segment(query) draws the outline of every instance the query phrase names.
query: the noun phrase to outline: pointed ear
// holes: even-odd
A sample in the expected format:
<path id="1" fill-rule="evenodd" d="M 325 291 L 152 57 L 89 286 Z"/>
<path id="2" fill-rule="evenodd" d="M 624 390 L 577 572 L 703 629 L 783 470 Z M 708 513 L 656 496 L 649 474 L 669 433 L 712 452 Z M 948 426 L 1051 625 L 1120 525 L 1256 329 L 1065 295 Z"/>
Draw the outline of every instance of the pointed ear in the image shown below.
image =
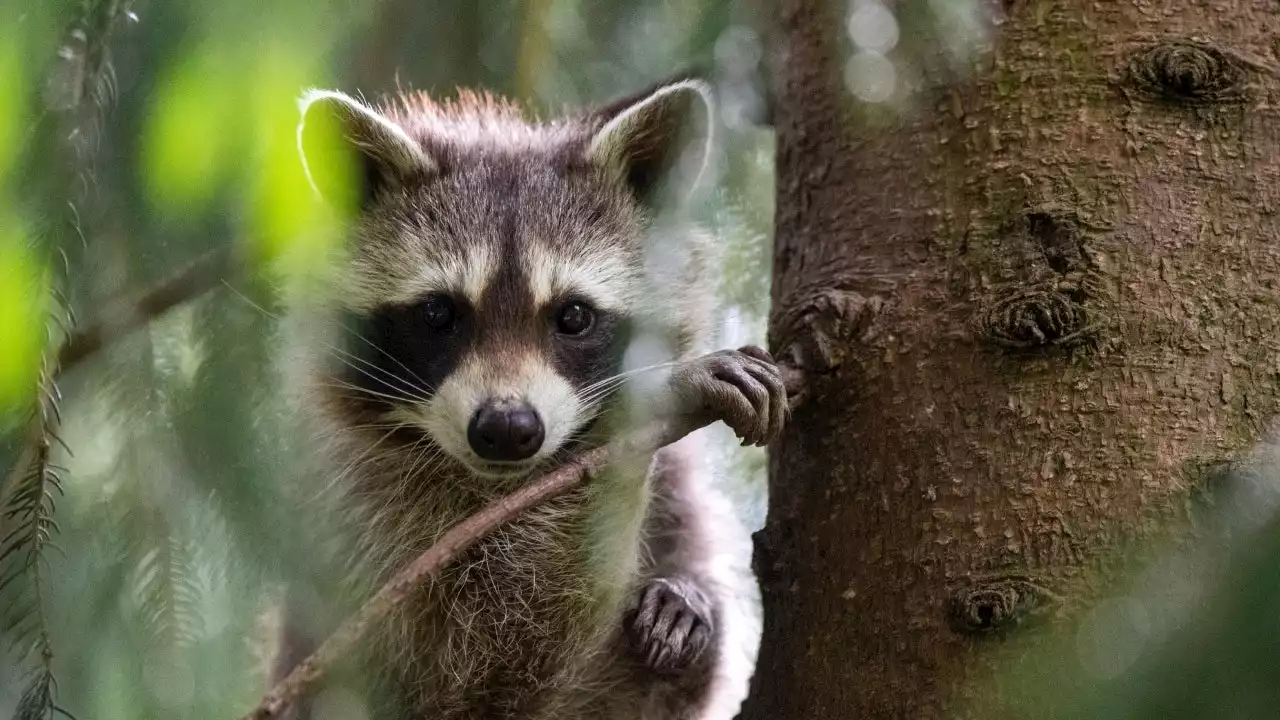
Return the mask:
<path id="1" fill-rule="evenodd" d="M 669 193 L 683 201 L 695 188 L 706 163 L 711 141 L 712 96 L 707 84 L 696 78 L 663 84 L 645 93 L 618 101 L 600 110 L 595 116 L 599 126 L 588 142 L 586 158 L 589 163 L 617 172 L 641 201 L 652 204 L 661 193 Z"/>
<path id="2" fill-rule="evenodd" d="M 340 92 L 312 90 L 305 93 L 299 101 L 301 120 L 298 129 L 298 145 L 305 171 L 313 187 L 333 207 L 352 210 L 361 209 L 383 188 L 402 186 L 409 179 L 433 173 L 437 167 L 419 144 L 400 127 L 373 109 L 353 98 Z"/>

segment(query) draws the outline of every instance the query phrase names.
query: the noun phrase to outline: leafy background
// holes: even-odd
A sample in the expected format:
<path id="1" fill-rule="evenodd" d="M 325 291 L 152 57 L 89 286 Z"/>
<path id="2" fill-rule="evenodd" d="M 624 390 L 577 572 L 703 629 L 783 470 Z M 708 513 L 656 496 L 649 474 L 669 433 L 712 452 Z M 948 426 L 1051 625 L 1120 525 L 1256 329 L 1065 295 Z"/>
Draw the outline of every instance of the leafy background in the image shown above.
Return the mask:
<path id="1" fill-rule="evenodd" d="M 236 718 L 262 693 L 260 642 L 264 610 L 284 580 L 310 582 L 315 535 L 279 491 L 299 465 L 294 425 L 280 407 L 273 367 L 280 282 L 308 276 L 331 236 L 317 219 L 294 152 L 295 100 L 305 86 L 338 87 L 375 97 L 402 85 L 441 93 L 476 84 L 523 99 L 545 114 L 630 93 L 683 67 L 699 67 L 715 81 L 721 98 L 712 183 L 717 189 L 698 214 L 719 240 L 720 270 L 715 276 L 720 347 L 762 341 L 768 307 L 773 147 L 765 97 L 760 8 L 753 0 L 631 0 L 623 4 L 577 0 L 219 0 L 42 0 L 0 0 L 0 268 L 0 715 L 44 719 L 64 710 L 80 718 Z M 1038 650 L 971 693 L 992 717 L 1273 719 L 1280 703 L 1280 528 L 1276 446 L 1268 441 L 1247 461 L 1220 469 L 1221 490 L 1197 499 L 1198 531 L 1181 543 L 1132 550 L 1132 581 L 1083 618 L 1050 618 L 1047 633 L 1025 636 Z M 912 70 L 890 64 L 882 53 L 926 24 L 945 30 L 943 51 L 961 67 L 982 38 L 984 2 L 976 0 L 847 0 L 849 58 L 844 79 L 850 93 L 887 109 L 864 118 L 879 123 L 910 104 Z M 217 272 L 195 272 L 187 285 L 208 284 L 198 296 L 134 333 L 112 330 L 106 348 L 81 360 L 55 351 L 68 329 L 92 327 L 123 299 L 149 288 L 186 266 L 232 249 L 247 263 L 225 283 L 206 281 Z M 745 518 L 758 527 L 764 510 L 763 452 L 739 449 L 721 429 L 715 451 Z"/>
<path id="2" fill-rule="evenodd" d="M 326 241 L 295 152 L 296 99 L 305 87 L 336 87 L 374 98 L 402 86 L 449 94 L 458 86 L 482 86 L 525 100 L 542 115 L 626 95 L 685 68 L 702 69 L 722 91 L 712 195 L 698 214 L 719 239 L 721 271 L 715 275 L 721 344 L 762 343 L 769 284 L 768 235 L 772 220 L 772 135 L 755 124 L 763 110 L 760 42 L 745 3 L 720 0 L 588 3 L 575 0 L 186 2 L 96 0 L 20 3 L 4 0 L 0 47 L 0 254 L 0 458 L 6 471 L 0 493 L 0 717 L 50 717 L 58 707 L 80 718 L 234 718 L 249 710 L 264 689 L 259 656 L 265 610 L 284 580 L 307 579 L 312 536 L 279 490 L 296 463 L 294 427 L 281 405 L 274 374 L 279 284 L 311 271 Z M 137 295 L 192 262 L 231 248 L 247 266 L 135 333 L 112 332 L 106 349 L 60 369 L 54 351 L 66 330 L 94 325 L 121 298 Z M 757 525 L 763 518 L 763 451 L 738 449 L 721 431 L 717 448 L 744 513 Z"/>

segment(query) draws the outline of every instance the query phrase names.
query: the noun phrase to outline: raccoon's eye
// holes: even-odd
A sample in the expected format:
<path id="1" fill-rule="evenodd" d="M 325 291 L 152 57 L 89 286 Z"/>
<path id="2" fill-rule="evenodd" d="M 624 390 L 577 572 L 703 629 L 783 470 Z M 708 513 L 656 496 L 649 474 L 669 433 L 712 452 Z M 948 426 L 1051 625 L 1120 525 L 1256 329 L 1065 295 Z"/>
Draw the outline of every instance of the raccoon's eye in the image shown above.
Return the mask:
<path id="1" fill-rule="evenodd" d="M 428 327 L 439 330 L 448 328 L 453 324 L 456 313 L 453 301 L 445 295 L 434 294 L 426 297 L 420 305 L 420 316 Z"/>
<path id="2" fill-rule="evenodd" d="M 585 333 L 593 326 L 595 318 L 594 311 L 584 303 L 573 301 L 562 306 L 556 320 L 557 329 L 560 333 L 568 335 L 579 335 Z"/>

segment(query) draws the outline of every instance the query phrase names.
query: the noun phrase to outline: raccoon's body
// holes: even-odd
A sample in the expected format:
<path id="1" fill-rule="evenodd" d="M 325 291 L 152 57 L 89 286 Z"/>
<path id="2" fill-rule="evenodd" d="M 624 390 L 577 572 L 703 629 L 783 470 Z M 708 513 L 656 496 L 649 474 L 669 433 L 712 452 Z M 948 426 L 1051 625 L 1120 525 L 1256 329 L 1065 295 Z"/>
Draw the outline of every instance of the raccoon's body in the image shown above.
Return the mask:
<path id="1" fill-rule="evenodd" d="M 298 138 L 309 175 L 323 197 L 355 209 L 348 254 L 328 295 L 295 312 L 293 377 L 302 409 L 321 440 L 328 477 L 321 483 L 348 532 L 352 574 L 374 588 L 478 508 L 585 449 L 610 441 L 642 422 L 663 422 L 676 429 L 698 414 L 723 419 L 749 442 L 763 443 L 777 434 L 785 401 L 772 361 L 758 349 L 700 355 L 704 326 L 696 236 L 659 229 L 656 208 L 678 174 L 686 116 L 707 98 L 699 82 L 681 81 L 581 116 L 550 123 L 529 122 L 513 104 L 471 93 L 447 105 L 409 94 L 378 110 L 339 93 L 309 93 Z M 378 717 L 614 719 L 732 718 L 745 695 L 759 636 L 748 534 L 707 473 L 696 433 L 648 458 L 620 462 L 599 472 L 585 486 L 526 513 L 484 540 L 402 606 L 370 645 L 368 664 L 378 668 Z M 623 384 L 626 359 L 646 354 L 670 361 Z M 307 636 L 294 626 L 280 672 L 305 652 Z"/>

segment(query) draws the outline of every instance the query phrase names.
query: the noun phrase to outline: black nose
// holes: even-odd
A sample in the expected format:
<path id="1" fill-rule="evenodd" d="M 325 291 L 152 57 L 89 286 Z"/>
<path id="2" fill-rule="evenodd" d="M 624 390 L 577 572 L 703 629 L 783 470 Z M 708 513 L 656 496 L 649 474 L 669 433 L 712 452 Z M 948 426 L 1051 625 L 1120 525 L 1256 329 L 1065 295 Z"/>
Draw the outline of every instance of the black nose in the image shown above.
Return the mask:
<path id="1" fill-rule="evenodd" d="M 533 456 L 540 448 L 544 439 L 544 428 L 541 420 L 533 408 L 522 402 L 491 402 L 482 406 L 471 419 L 468 429 L 468 440 L 475 453 L 485 460 L 496 461 L 519 461 Z"/>

